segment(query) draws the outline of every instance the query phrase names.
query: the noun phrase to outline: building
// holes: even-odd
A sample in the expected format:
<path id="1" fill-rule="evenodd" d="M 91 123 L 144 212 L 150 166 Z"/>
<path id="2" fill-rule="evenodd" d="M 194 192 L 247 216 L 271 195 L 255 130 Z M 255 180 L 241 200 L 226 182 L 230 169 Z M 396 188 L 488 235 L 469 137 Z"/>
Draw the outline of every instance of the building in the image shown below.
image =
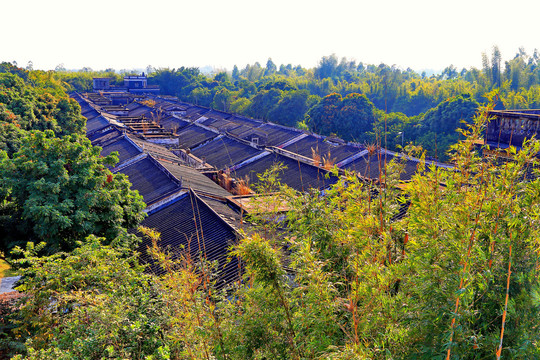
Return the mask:
<path id="1" fill-rule="evenodd" d="M 124 76 L 124 86 L 112 86 L 110 83 L 111 78 L 93 78 L 93 92 L 108 92 L 115 93 L 122 92 L 138 94 L 150 94 L 159 95 L 160 90 L 159 86 L 153 85 L 148 85 L 147 76 L 143 73 L 139 76 Z M 118 99 L 117 103 L 127 103 L 127 101 L 123 98 L 119 100 Z"/>
<path id="2" fill-rule="evenodd" d="M 93 90 L 94 92 L 98 91 L 109 90 L 110 88 L 110 78 L 93 78 Z"/>
<path id="3" fill-rule="evenodd" d="M 484 142 L 492 148 L 504 149 L 510 146 L 514 146 L 518 148 L 522 147 L 524 140 L 535 136 L 538 140 L 540 133 L 540 110 L 493 110 L 489 112 L 490 120 L 486 130 Z"/>

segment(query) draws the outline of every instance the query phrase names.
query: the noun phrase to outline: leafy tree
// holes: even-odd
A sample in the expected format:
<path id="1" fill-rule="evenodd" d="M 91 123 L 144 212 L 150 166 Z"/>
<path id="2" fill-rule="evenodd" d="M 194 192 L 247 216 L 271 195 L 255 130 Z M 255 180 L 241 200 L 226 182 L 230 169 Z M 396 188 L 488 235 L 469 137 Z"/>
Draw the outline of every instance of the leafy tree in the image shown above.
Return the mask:
<path id="1" fill-rule="evenodd" d="M 88 139 L 79 135 L 69 135 L 62 138 L 56 138 L 51 130 L 43 132 L 32 132 L 23 139 L 21 148 L 10 160 L 5 153 L 1 161 L 0 170 L 2 201 L 11 204 L 13 209 L 3 221 L 1 249 L 6 255 L 16 245 L 24 244 L 28 241 L 45 241 L 48 245 L 47 251 L 51 253 L 61 250 L 71 250 L 76 246 L 76 242 L 91 234 L 102 236 L 111 241 L 125 229 L 135 226 L 143 217 L 142 211 L 145 206 L 140 195 L 130 189 L 130 184 L 124 175 L 111 173 L 106 166 L 111 166 L 118 161 L 116 156 L 99 157 L 100 149 L 92 147 Z"/>
<path id="2" fill-rule="evenodd" d="M 192 102 L 197 105 L 210 106 L 210 105 L 212 101 L 212 95 L 209 89 L 205 87 L 197 87 L 191 91 L 190 96 Z"/>
<path id="3" fill-rule="evenodd" d="M 239 69 L 238 69 L 237 65 L 234 65 L 232 72 L 232 79 L 234 80 L 238 80 L 238 79 L 240 75 Z"/>
<path id="4" fill-rule="evenodd" d="M 158 296 L 157 288 L 151 276 L 144 273 L 135 256 L 130 254 L 124 249 L 105 245 L 107 239 L 91 236 L 70 254 L 60 253 L 46 257 L 36 256 L 45 243 L 19 251 L 24 257 L 17 263 L 22 267 L 23 282 L 19 287 L 26 295 L 16 315 L 16 333 L 28 338 L 26 342 L 27 354 L 26 359 L 70 359 L 125 358 L 140 359 L 152 356 L 157 359 L 166 359 L 169 350 L 162 336 L 166 328 L 166 320 L 163 315 L 163 305 Z M 124 242 L 125 238 L 117 241 Z"/>
<path id="5" fill-rule="evenodd" d="M 321 99 L 318 104 L 313 107 L 308 113 L 309 117 L 309 126 L 316 132 L 322 134 L 329 134 L 333 132 L 338 119 L 339 107 L 342 101 L 342 95 L 335 93 L 333 93 Z"/>
<path id="6" fill-rule="evenodd" d="M 310 106 L 309 99 L 309 92 L 306 90 L 301 90 L 297 91 L 291 91 L 284 94 L 282 98 L 268 114 L 268 118 L 273 122 L 289 126 L 295 126 L 297 123 L 302 121 L 306 112 Z"/>
<path id="7" fill-rule="evenodd" d="M 213 108 L 225 111 L 229 111 L 230 109 L 231 104 L 233 100 L 233 96 L 232 92 L 225 88 L 221 88 L 220 90 L 216 91 L 216 92 L 213 99 L 212 106 Z"/>
<path id="8" fill-rule="evenodd" d="M 270 57 L 267 62 L 264 74 L 264 76 L 269 76 L 275 74 L 277 67 L 271 59 Z"/>
<path id="9" fill-rule="evenodd" d="M 223 85 L 226 83 L 230 83 L 229 77 L 227 73 L 223 71 L 218 73 L 214 76 L 214 80 Z"/>
<path id="10" fill-rule="evenodd" d="M 375 120 L 374 113 L 374 106 L 365 95 L 357 94 L 350 94 L 343 98 L 341 105 L 337 127 L 335 134 L 342 134 L 345 139 L 361 141 L 369 139 L 369 133 L 372 132 Z"/>
<path id="11" fill-rule="evenodd" d="M 0 148 L 6 150 L 10 156 L 18 150 L 23 131 L 34 130 L 53 130 L 58 136 L 75 133 L 83 134 L 85 121 L 80 112 L 80 108 L 76 101 L 67 97 L 61 86 L 52 78 L 50 73 L 32 72 L 27 76 L 36 86 L 27 85 L 19 76 L 10 74 L 0 74 Z"/>
<path id="12" fill-rule="evenodd" d="M 461 141 L 452 148 L 453 169 L 426 165 L 421 154 L 416 175 L 406 184 L 399 179 L 406 167 L 406 158 L 376 164 L 380 174 L 378 183 L 363 182 L 355 173 L 347 173 L 332 187 L 323 192 L 301 193 L 280 185 L 277 175 L 283 168 L 278 166 L 260 175 L 257 201 L 250 222 L 259 228 L 242 237 L 232 253 L 242 259 L 243 279 L 224 293 L 213 288 L 211 263 L 194 264 L 188 255 L 180 254 L 178 262 L 157 250 L 157 234 L 141 230 L 155 240 L 151 252 L 166 273 L 160 277 L 147 277 L 127 249 L 103 245 L 107 240 L 90 237 L 71 253 L 42 258 L 36 257 L 42 245 L 29 244 L 20 263 L 23 268 L 23 287 L 31 296 L 22 301 L 18 315 L 20 329 L 30 337 L 26 343 L 29 359 L 79 358 L 296 359 L 429 359 L 438 358 L 481 359 L 495 357 L 532 359 L 539 358 L 537 320 L 540 313 L 538 251 L 540 244 L 540 180 L 537 155 L 540 150 L 540 141 L 526 142 L 520 152 L 510 147 L 505 154 L 509 161 L 481 155 L 470 141 Z M 488 117 L 484 110 L 462 134 L 470 140 L 481 136 Z M 276 202 L 286 204 L 287 212 L 276 214 Z M 353 95 L 351 103 L 364 101 Z M 120 237 L 115 244 L 128 242 Z"/>
<path id="13" fill-rule="evenodd" d="M 159 85 L 162 93 L 169 95 L 178 96 L 180 99 L 187 100 L 189 95 L 193 89 L 197 88 L 205 78 L 200 72 L 199 68 L 190 68 L 182 67 L 178 69 L 157 69 L 148 80 L 149 84 Z"/>
<path id="14" fill-rule="evenodd" d="M 247 114 L 253 117 L 266 120 L 270 120 L 269 113 L 282 97 L 282 91 L 278 89 L 273 89 L 271 90 L 263 90 L 259 92 L 255 95 L 251 101 L 251 103 L 246 111 Z"/>
<path id="15" fill-rule="evenodd" d="M 365 95 L 357 94 L 352 93 L 343 98 L 338 94 L 332 94 L 325 97 L 309 111 L 309 125 L 317 132 L 328 135 L 332 134 L 336 134 L 347 140 L 365 141 L 371 139 L 375 121 L 374 106 Z"/>
<path id="16" fill-rule="evenodd" d="M 241 97 L 233 101 L 230 106 L 230 110 L 232 113 L 241 114 L 245 113 L 249 107 L 251 103 L 247 98 Z"/>
<path id="17" fill-rule="evenodd" d="M 319 67 L 315 69 L 314 73 L 316 77 L 320 79 L 329 78 L 335 76 L 338 64 L 338 60 L 337 55 L 333 54 L 329 56 L 323 56 L 319 63 Z"/>
<path id="18" fill-rule="evenodd" d="M 492 80 L 492 84 L 500 88 L 501 86 L 501 54 L 499 49 L 497 45 L 493 47 L 492 62 L 491 60 L 492 67 L 492 71 L 491 71 L 493 79 Z"/>
<path id="19" fill-rule="evenodd" d="M 468 96 L 465 95 L 452 98 L 441 103 L 435 108 L 426 113 L 423 120 L 424 125 L 432 131 L 439 133 L 446 134 L 454 133 L 456 128 L 462 128 L 465 126 L 462 122 L 470 124 L 479 106 L 479 104 Z"/>
<path id="20" fill-rule="evenodd" d="M 17 66 L 17 62 L 13 61 L 12 63 L 6 62 L 1 62 L 0 65 L 0 73 L 10 73 L 18 76 L 23 79 L 27 79 L 28 75 L 29 72 L 26 70 Z"/>
<path id="21" fill-rule="evenodd" d="M 526 144 L 524 150 L 518 153 L 513 148 L 507 152 L 514 160 L 502 163 L 494 158 L 479 156 L 470 142 L 461 142 L 452 147 L 452 161 L 456 164 L 455 171 L 431 168 L 427 174 L 417 177 L 406 191 L 410 199 L 408 226 L 407 260 L 413 273 L 403 277 L 403 290 L 411 295 L 410 306 L 412 337 L 419 340 L 411 344 L 412 357 L 432 358 L 443 354 L 457 358 L 485 358 L 501 354 L 505 357 L 534 358 L 539 356 L 537 346 L 538 332 L 531 330 L 531 320 L 538 316 L 537 291 L 538 287 L 537 266 L 538 229 L 536 208 L 540 205 L 540 181 L 536 175 L 533 181 L 524 180 L 537 161 L 534 156 L 540 149 L 539 142 Z M 475 126 L 463 132 L 472 140 L 480 137 L 488 117 L 484 112 L 476 119 Z M 504 349 L 498 347 L 502 341 Z"/>

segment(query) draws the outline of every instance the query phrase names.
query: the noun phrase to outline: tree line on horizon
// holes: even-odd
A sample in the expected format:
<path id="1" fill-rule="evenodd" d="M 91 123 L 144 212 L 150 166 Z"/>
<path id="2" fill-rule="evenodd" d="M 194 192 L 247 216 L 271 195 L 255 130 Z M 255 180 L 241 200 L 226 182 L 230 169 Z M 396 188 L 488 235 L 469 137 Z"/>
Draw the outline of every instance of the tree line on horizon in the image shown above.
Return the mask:
<path id="1" fill-rule="evenodd" d="M 513 58 L 503 63 L 500 52 L 495 45 L 491 54 L 482 53 L 482 68 L 458 69 L 451 64 L 439 74 L 427 75 L 418 73 L 409 68 L 404 70 L 395 65 L 360 63 L 333 55 L 322 57 L 317 67 L 309 69 L 289 64 L 277 66 L 270 58 L 264 66 L 259 63 L 249 64 L 242 68 L 235 65 L 232 70 L 205 76 L 198 68 L 182 67 L 176 69 L 148 67 L 149 84 L 160 86 L 162 94 L 175 96 L 186 102 L 286 125 L 310 130 L 325 135 L 337 135 L 349 141 L 380 145 L 395 151 L 408 142 L 423 146 L 430 156 L 447 161 L 446 151 L 459 137 L 455 130 L 471 122 L 479 104 L 486 104 L 486 97 L 497 91 L 499 98 L 498 108 L 540 108 L 540 78 L 539 55 L 536 49 L 531 56 L 521 47 Z M 114 84 L 121 85 L 123 76 L 112 69 L 96 72 L 88 68 L 83 71 L 73 72 L 60 68 L 53 75 L 77 91 L 91 91 L 93 76 L 109 76 Z M 347 106 L 331 103 L 337 99 L 335 94 L 339 94 Z M 348 96 L 358 99 L 357 94 L 368 101 L 348 100 Z"/>

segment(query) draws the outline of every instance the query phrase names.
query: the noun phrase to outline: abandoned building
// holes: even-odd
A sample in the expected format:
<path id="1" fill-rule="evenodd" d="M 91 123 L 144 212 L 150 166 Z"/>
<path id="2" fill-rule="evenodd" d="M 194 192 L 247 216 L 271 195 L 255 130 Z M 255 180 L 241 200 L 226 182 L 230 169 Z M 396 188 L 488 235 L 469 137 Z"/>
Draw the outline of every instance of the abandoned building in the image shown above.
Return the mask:
<path id="1" fill-rule="evenodd" d="M 491 110 L 488 115 L 491 117 L 486 130 L 485 139 L 485 143 L 493 148 L 504 149 L 510 146 L 521 148 L 525 139 L 529 139 L 533 137 L 539 138 L 540 132 L 540 110 Z"/>
<path id="2" fill-rule="evenodd" d="M 107 100 L 117 103 L 122 103 L 127 104 L 130 98 L 128 94 L 152 94 L 159 95 L 159 86 L 151 85 L 147 85 L 147 76 L 143 73 L 138 76 L 124 76 L 124 82 L 123 86 L 116 86 L 111 84 L 111 78 L 103 77 L 93 78 L 93 92 L 102 94 L 107 93 L 117 93 L 112 96 L 112 94 L 106 94 L 111 97 Z M 117 94 L 119 93 L 127 93 L 125 94 Z"/>
<path id="3" fill-rule="evenodd" d="M 183 102 L 171 96 L 160 96 L 155 92 L 144 92 L 149 89 L 145 76 L 125 77 L 123 88 L 113 87 L 104 79 L 94 79 L 95 92 L 86 94 L 72 93 L 72 97 L 79 102 L 83 115 L 87 120 L 86 127 L 87 135 L 93 145 L 101 147 L 102 156 L 117 152 L 119 161 L 110 171 L 127 175 L 132 185 L 145 199 L 147 217 L 141 225 L 154 228 L 162 234 L 161 244 L 176 257 L 187 250 L 193 259 L 203 258 L 219 263 L 217 281 L 223 285 L 239 278 L 237 260 L 227 260 L 229 251 L 246 225 L 242 216 L 254 209 L 252 189 L 260 180 L 260 175 L 279 162 L 282 166 L 279 175 L 281 183 L 302 192 L 312 189 L 323 191 L 338 181 L 340 172 L 353 171 L 363 180 L 377 182 L 381 177 L 381 164 L 394 158 L 406 163 L 402 181 L 408 181 L 418 168 L 419 160 L 382 149 L 372 152 L 360 144 L 344 141 L 335 137 L 327 137 L 293 128 L 249 118 Z M 141 259 L 149 264 L 149 269 L 158 274 L 162 272 L 146 254 L 146 247 L 150 245 L 148 239 L 144 239 L 140 249 Z M 435 166 L 452 167 L 448 165 L 433 162 Z M 338 167 L 338 173 L 329 170 Z"/>

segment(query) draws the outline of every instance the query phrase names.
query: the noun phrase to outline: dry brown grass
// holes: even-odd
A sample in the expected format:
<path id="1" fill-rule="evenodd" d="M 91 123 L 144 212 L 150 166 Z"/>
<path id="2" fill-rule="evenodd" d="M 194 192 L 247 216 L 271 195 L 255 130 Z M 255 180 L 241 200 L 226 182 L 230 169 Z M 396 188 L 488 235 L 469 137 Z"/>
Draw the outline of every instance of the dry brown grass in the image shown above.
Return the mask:
<path id="1" fill-rule="evenodd" d="M 252 190 L 250 189 L 248 176 L 246 175 L 244 179 L 239 180 L 236 185 L 235 191 L 234 191 L 236 195 L 248 195 L 252 193 Z"/>
<path id="2" fill-rule="evenodd" d="M 336 158 L 331 158 L 330 150 L 327 155 L 328 156 L 323 156 L 323 168 L 327 170 L 329 170 L 333 168 L 334 167 Z"/>
<path id="3" fill-rule="evenodd" d="M 151 99 L 149 99 L 141 101 L 141 104 L 146 105 L 144 106 L 153 107 L 151 108 L 155 107 L 156 103 L 156 101 Z"/>
<path id="4" fill-rule="evenodd" d="M 225 189 L 230 192 L 232 191 L 232 180 L 230 176 L 226 173 L 224 172 L 219 174 L 218 175 L 218 184 Z"/>
<path id="5" fill-rule="evenodd" d="M 378 148 L 379 147 L 375 144 L 366 144 L 365 146 L 369 153 L 369 155 L 374 155 Z"/>
<path id="6" fill-rule="evenodd" d="M 150 113 L 152 114 L 152 120 L 158 125 L 159 125 L 161 120 L 163 117 L 163 111 L 161 107 L 156 111 L 158 112 L 154 113 Z"/>
<path id="7" fill-rule="evenodd" d="M 144 120 L 141 124 L 143 132 L 143 134 L 146 134 L 148 131 L 149 127 L 149 123 L 145 121 Z"/>
<path id="8" fill-rule="evenodd" d="M 318 146 L 314 149 L 315 148 L 311 148 L 312 153 L 312 157 L 313 163 L 315 166 L 320 166 L 321 164 L 321 155 L 320 157 Z"/>

